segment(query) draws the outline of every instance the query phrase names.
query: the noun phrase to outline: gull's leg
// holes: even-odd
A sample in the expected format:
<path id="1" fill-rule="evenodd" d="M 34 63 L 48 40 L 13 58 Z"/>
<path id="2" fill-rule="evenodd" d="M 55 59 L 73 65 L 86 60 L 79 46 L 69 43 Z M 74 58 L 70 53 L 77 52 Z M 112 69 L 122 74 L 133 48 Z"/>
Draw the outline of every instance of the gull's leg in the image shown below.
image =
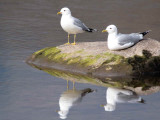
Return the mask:
<path id="1" fill-rule="evenodd" d="M 73 81 L 73 90 L 75 90 L 75 81 Z"/>
<path id="2" fill-rule="evenodd" d="M 69 41 L 70 35 L 68 32 L 68 43 L 66 43 L 66 45 L 71 43 Z"/>
<path id="3" fill-rule="evenodd" d="M 69 81 L 67 79 L 67 90 L 69 90 Z"/>
<path id="4" fill-rule="evenodd" d="M 74 43 L 72 43 L 72 45 L 76 45 L 75 38 L 76 40 L 76 33 L 74 36 Z"/>

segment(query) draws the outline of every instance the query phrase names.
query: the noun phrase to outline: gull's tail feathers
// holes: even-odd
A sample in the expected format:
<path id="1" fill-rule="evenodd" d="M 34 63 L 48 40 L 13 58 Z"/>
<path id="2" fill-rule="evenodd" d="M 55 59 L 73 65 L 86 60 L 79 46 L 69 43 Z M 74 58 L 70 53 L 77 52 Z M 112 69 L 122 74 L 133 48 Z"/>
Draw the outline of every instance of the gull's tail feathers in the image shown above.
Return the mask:
<path id="1" fill-rule="evenodd" d="M 150 32 L 152 30 L 149 30 L 147 31 L 139 33 L 142 34 L 144 36 Z"/>
<path id="2" fill-rule="evenodd" d="M 141 100 L 137 102 L 145 104 L 147 102 L 143 99 L 141 99 Z"/>
<path id="3" fill-rule="evenodd" d="M 95 91 L 89 88 L 85 88 L 87 89 L 82 90 L 82 96 L 84 96 L 88 93 L 91 93 Z"/>
<path id="4" fill-rule="evenodd" d="M 89 28 L 86 30 L 84 31 L 91 32 L 95 32 L 99 30 L 96 29 Z"/>

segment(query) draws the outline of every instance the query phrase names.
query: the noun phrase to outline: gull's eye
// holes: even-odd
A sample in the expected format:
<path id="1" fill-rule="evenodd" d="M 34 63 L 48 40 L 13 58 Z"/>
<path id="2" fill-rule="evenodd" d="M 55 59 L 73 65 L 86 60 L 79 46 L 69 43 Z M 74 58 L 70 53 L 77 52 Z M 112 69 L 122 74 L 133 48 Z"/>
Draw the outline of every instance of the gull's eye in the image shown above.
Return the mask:
<path id="1" fill-rule="evenodd" d="M 65 9 L 64 11 L 66 11 Z"/>
<path id="2" fill-rule="evenodd" d="M 110 29 L 112 29 L 111 27 Z"/>

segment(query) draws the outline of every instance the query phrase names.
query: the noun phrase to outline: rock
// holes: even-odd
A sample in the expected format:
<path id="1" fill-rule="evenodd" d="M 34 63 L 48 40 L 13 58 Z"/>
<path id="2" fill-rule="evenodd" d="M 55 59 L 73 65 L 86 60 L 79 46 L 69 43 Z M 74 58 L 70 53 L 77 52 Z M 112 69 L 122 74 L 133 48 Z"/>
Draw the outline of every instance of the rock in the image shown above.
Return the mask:
<path id="1" fill-rule="evenodd" d="M 76 73 L 84 75 L 88 74 L 93 76 L 94 77 L 106 77 L 110 76 L 110 77 L 138 75 L 153 75 L 158 74 L 159 76 L 160 70 L 160 42 L 157 41 L 152 39 L 145 39 L 138 43 L 134 46 L 130 48 L 124 50 L 118 51 L 110 51 L 107 47 L 107 43 L 106 41 L 96 42 L 85 42 L 79 43 L 75 46 L 71 45 L 62 45 L 55 47 L 51 47 L 45 48 L 34 53 L 27 59 L 27 63 L 35 65 L 39 67 L 42 67 L 51 68 L 63 71 L 67 71 L 71 73 Z"/>

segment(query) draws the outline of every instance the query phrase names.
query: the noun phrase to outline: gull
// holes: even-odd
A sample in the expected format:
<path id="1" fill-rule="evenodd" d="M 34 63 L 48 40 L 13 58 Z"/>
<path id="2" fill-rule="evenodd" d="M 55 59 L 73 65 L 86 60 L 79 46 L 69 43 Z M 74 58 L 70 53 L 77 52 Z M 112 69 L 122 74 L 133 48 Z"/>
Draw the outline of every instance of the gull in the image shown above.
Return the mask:
<path id="1" fill-rule="evenodd" d="M 134 45 L 143 39 L 143 35 L 144 36 L 151 31 L 149 30 L 145 32 L 138 33 L 124 34 L 118 33 L 118 30 L 116 26 L 114 25 L 109 25 L 106 29 L 101 32 L 108 32 L 108 48 L 111 50 L 120 50 L 128 48 Z"/>
<path id="2" fill-rule="evenodd" d="M 126 102 L 131 103 L 145 103 L 145 101 L 139 96 L 134 92 L 126 89 L 122 89 L 109 87 L 106 91 L 106 100 L 107 104 L 105 105 L 101 105 L 104 107 L 105 111 L 114 111 L 116 108 L 116 103 L 128 103 Z"/>
<path id="3" fill-rule="evenodd" d="M 56 14 L 62 14 L 61 21 L 60 20 L 61 27 L 62 27 L 64 31 L 68 33 L 68 42 L 65 44 L 70 44 L 69 40 L 70 34 L 74 34 L 74 43 L 72 43 L 72 45 L 76 45 L 76 41 L 75 43 L 76 38 L 76 34 L 82 33 L 86 31 L 87 32 L 93 32 L 98 30 L 90 28 L 89 28 L 82 22 L 78 19 L 72 16 L 70 9 L 66 7 L 65 7 L 60 10 L 61 11 Z"/>

